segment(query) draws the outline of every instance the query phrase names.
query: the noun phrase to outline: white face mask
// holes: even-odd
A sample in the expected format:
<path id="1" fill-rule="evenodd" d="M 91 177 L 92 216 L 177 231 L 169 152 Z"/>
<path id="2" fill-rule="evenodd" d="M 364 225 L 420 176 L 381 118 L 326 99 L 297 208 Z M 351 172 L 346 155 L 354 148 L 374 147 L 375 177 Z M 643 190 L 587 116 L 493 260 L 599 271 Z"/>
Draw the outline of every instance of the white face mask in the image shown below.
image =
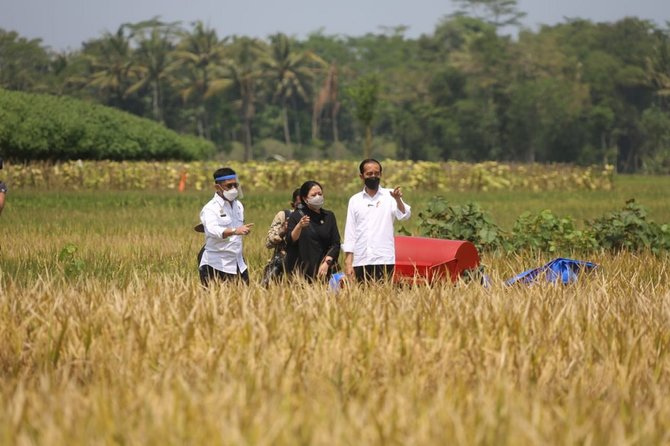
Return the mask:
<path id="1" fill-rule="evenodd" d="M 225 199 L 232 202 L 233 201 L 238 197 L 238 192 L 237 188 L 233 188 L 233 189 L 223 191 L 223 195 Z"/>
<path id="2" fill-rule="evenodd" d="M 324 203 L 324 199 L 323 195 L 317 195 L 307 200 L 307 204 L 316 209 L 320 209 L 323 205 Z"/>

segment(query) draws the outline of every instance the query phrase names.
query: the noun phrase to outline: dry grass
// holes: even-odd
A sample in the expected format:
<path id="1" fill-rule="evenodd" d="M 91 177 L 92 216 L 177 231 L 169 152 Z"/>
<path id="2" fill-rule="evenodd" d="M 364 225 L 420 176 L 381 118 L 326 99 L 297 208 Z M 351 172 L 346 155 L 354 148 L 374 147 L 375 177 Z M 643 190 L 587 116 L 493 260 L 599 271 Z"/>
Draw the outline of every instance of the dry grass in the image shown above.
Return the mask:
<path id="1" fill-rule="evenodd" d="M 666 260 L 620 255 L 606 258 L 601 271 L 569 288 L 542 283 L 531 287 L 503 287 L 497 277 L 489 290 L 475 284 L 444 285 L 431 288 L 356 288 L 333 294 L 325 286 L 279 285 L 269 290 L 228 286 L 202 291 L 192 279 L 162 274 L 130 280 L 126 287 L 106 286 L 95 280 L 82 280 L 73 285 L 52 277 L 22 288 L 4 276 L 0 312 L 0 358 L 1 382 L 0 436 L 5 444 L 86 444 L 95 443 L 158 444 L 168 443 L 209 444 L 423 444 L 447 441 L 457 444 L 666 444 L 670 439 L 670 356 L 670 277 Z M 502 270 L 510 261 L 496 258 Z M 643 272 L 637 266 L 642 259 L 647 265 Z"/>
<path id="2" fill-rule="evenodd" d="M 5 444 L 473 444 L 666 444 L 670 443 L 670 259 L 626 253 L 599 256 L 600 270 L 568 287 L 541 283 L 532 286 L 504 287 L 503 280 L 522 270 L 542 264 L 548 257 L 484 257 L 493 285 L 487 289 L 474 282 L 411 288 L 385 287 L 351 288 L 334 295 L 325 285 L 280 284 L 269 289 L 225 285 L 204 291 L 199 287 L 194 267 L 199 236 L 178 230 L 194 220 L 193 209 L 178 203 L 166 208 L 150 202 L 119 209 L 103 201 L 93 212 L 81 203 L 55 211 L 55 200 L 42 205 L 18 204 L 3 217 L 0 233 L 0 443 Z M 253 270 L 259 269 L 266 254 L 260 232 L 246 244 Z M 74 243 L 83 266 L 74 272 L 57 256 L 66 243 Z M 256 214 L 259 223 L 271 219 L 275 205 Z"/>

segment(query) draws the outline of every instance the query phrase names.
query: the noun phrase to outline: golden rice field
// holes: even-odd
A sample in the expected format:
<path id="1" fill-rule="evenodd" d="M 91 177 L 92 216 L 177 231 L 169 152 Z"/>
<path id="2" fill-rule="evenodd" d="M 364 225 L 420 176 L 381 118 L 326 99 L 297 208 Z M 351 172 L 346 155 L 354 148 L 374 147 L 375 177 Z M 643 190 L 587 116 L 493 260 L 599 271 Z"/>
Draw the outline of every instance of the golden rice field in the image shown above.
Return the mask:
<path id="1" fill-rule="evenodd" d="M 202 291 L 197 280 L 194 257 L 203 240 L 191 228 L 209 192 L 70 191 L 31 189 L 11 191 L 0 221 L 0 443 L 9 445 L 170 444 L 257 445 L 330 444 L 661 445 L 670 443 L 670 257 L 639 253 L 600 254 L 588 259 L 601 267 L 572 285 L 503 286 L 503 279 L 552 259 L 542 254 L 482 255 L 492 283 L 488 289 L 476 283 L 442 283 L 429 287 L 351 287 L 334 294 L 325 284 L 285 283 L 265 289 L 258 285 L 260 270 L 269 255 L 263 244 L 264 233 L 275 212 L 283 207 L 291 191 L 261 193 L 246 189 L 247 220 L 257 223 L 245 246 L 253 283 L 248 287 L 225 285 Z M 505 227 L 523 210 L 548 209 L 586 219 L 620 207 L 631 195 L 648 208 L 654 221 L 669 222 L 668 178 L 616 178 L 614 190 L 547 194 L 529 192 L 454 194 L 449 200 L 475 199 Z M 347 195 L 326 187 L 326 207 L 335 210 L 342 233 Z M 415 232 L 417 216 L 431 191 L 407 191 L 405 195 L 415 214 L 407 229 Z"/>

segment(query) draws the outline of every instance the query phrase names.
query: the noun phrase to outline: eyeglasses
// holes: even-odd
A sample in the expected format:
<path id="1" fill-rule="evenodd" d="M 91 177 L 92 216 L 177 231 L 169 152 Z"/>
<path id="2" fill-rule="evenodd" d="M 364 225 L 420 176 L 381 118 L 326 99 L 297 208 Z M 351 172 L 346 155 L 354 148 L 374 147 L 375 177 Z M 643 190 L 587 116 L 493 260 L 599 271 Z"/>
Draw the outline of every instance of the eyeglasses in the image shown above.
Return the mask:
<path id="1" fill-rule="evenodd" d="M 230 190 L 234 188 L 238 188 L 239 187 L 239 183 L 235 182 L 236 183 L 221 184 L 221 187 L 225 190 Z"/>

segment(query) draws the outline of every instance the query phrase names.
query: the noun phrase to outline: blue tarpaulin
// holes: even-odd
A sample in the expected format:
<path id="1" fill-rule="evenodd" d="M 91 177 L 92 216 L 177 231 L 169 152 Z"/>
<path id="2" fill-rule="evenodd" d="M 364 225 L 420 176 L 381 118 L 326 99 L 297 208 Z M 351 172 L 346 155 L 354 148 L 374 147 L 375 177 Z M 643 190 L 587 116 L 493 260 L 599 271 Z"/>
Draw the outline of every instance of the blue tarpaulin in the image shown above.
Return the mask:
<path id="1" fill-rule="evenodd" d="M 344 281 L 346 278 L 345 274 L 341 272 L 338 272 L 333 274 L 329 281 L 329 286 L 331 290 L 332 291 L 336 293 L 343 287 L 344 283 Z"/>
<path id="2" fill-rule="evenodd" d="M 509 279 L 505 282 L 508 286 L 519 282 L 527 284 L 536 281 L 540 276 L 544 274 L 548 282 L 556 282 L 559 280 L 564 284 L 568 284 L 577 280 L 577 276 L 582 272 L 590 271 L 596 268 L 597 264 L 591 262 L 566 258 L 557 258 L 538 268 L 525 271 Z"/>

